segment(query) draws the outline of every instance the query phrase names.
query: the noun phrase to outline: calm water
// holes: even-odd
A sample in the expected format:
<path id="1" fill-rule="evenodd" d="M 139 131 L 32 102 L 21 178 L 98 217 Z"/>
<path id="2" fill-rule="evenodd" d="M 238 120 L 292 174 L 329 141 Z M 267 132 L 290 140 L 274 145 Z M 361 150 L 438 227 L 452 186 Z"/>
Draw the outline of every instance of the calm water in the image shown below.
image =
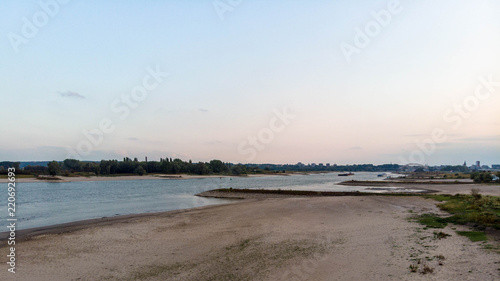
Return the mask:
<path id="1" fill-rule="evenodd" d="M 304 175 L 251 177 L 212 178 L 177 180 L 168 179 L 150 180 L 78 182 L 52 183 L 43 182 L 29 183 L 17 183 L 16 206 L 16 215 L 18 219 L 17 228 L 22 229 L 56 224 L 87 219 L 130 214 L 165 211 L 234 202 L 233 200 L 202 198 L 193 195 L 210 189 L 221 188 L 279 189 L 347 191 L 362 190 L 366 187 L 339 186 L 334 184 L 346 180 L 373 180 L 380 179 L 376 173 L 358 172 L 355 176 L 343 177 L 338 177 L 337 173 Z M 0 183 L 3 187 L 4 195 L 0 196 L 2 222 L 6 223 L 7 205 L 7 183 Z"/>

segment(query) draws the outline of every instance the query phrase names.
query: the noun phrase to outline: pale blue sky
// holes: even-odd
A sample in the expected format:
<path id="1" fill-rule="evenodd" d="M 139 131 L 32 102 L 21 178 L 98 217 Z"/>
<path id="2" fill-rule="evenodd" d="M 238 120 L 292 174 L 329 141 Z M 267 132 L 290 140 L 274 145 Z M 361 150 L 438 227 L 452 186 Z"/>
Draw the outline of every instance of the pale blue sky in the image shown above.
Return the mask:
<path id="1" fill-rule="evenodd" d="M 493 81 L 500 81 L 500 2 L 492 0 L 472 1 L 399 1 L 400 11 L 392 15 L 390 21 L 373 36 L 368 44 L 347 60 L 341 49 L 343 42 L 355 46 L 356 28 L 363 30 L 374 20 L 373 12 L 387 11 L 391 1 L 244 1 L 219 16 L 214 4 L 227 5 L 228 1 L 70 1 L 66 4 L 57 4 L 58 10 L 49 16 L 36 1 L 2 1 L 0 13 L 0 89 L 3 117 L 0 121 L 0 160 L 62 160 L 68 156 L 68 146 L 77 151 L 78 144 L 88 141 L 82 131 L 98 128 L 101 120 L 110 119 L 115 129 L 85 153 L 78 153 L 75 157 L 84 160 L 132 157 L 155 159 L 168 156 L 203 161 L 215 158 L 233 162 L 309 163 L 314 162 L 345 163 L 389 163 L 418 162 L 432 164 L 458 164 L 480 160 L 486 164 L 500 164 L 500 86 L 494 87 L 490 95 L 482 99 L 474 97 L 475 90 L 482 85 L 478 78 L 492 76 Z M 169 73 L 124 120 L 112 108 L 113 102 L 142 84 L 148 73 L 147 67 Z M 295 117 L 269 135 L 270 123 L 285 106 Z M 24 17 L 32 24 L 43 19 L 44 13 L 48 20 L 30 39 L 23 37 Z M 421 148 L 416 144 L 430 138 L 437 128 L 446 135 L 446 140 Z M 468 101 L 470 109 L 462 116 L 454 112 L 454 105 Z M 12 46 L 12 35 L 24 38 L 24 43 Z M 252 145 L 248 138 L 256 137 L 259 143 Z"/>

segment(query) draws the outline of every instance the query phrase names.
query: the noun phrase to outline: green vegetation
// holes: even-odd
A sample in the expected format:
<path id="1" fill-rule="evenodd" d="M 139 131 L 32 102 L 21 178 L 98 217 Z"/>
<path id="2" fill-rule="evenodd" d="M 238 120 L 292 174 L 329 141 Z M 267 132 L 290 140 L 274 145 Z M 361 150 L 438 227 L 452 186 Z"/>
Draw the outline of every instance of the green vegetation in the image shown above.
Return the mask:
<path id="1" fill-rule="evenodd" d="M 53 162 L 49 162 L 48 167 L 48 173 L 52 176 L 54 176 L 60 173 L 60 167 L 58 162 L 56 161 L 51 161 Z"/>
<path id="2" fill-rule="evenodd" d="M 490 244 L 484 244 L 482 247 L 482 249 L 490 250 L 492 251 L 500 254 L 500 244 L 497 243 L 496 245 Z"/>
<path id="3" fill-rule="evenodd" d="M 440 171 L 449 172 L 455 172 L 457 175 L 458 177 L 458 173 L 465 173 L 469 172 L 469 168 L 465 166 L 461 165 L 455 165 L 453 166 L 449 165 L 441 168 Z"/>
<path id="4" fill-rule="evenodd" d="M 441 218 L 438 216 L 434 214 L 424 214 L 417 218 L 417 221 L 423 225 L 424 225 L 429 228 L 442 228 L 446 227 L 448 223 L 446 219 L 447 218 Z"/>
<path id="5" fill-rule="evenodd" d="M 474 172 L 470 174 L 470 179 L 472 179 L 477 183 L 487 183 L 492 182 L 493 177 L 492 176 L 491 172 Z M 500 172 L 497 172 L 495 176 L 500 177 Z"/>
<path id="6" fill-rule="evenodd" d="M 140 161 L 136 158 L 124 157 L 123 161 L 115 160 L 87 161 L 82 161 L 75 159 L 67 159 L 57 162 L 61 169 L 57 174 L 67 176 L 72 176 L 78 173 L 92 173 L 93 176 L 100 175 L 113 176 L 111 175 L 122 174 L 131 175 L 142 170 L 137 168 L 141 166 L 147 174 L 188 174 L 207 175 L 211 174 L 222 175 L 234 175 L 236 176 L 250 174 L 278 174 L 296 172 L 307 172 L 360 171 L 377 172 L 398 171 L 401 165 L 395 164 L 391 164 L 375 165 L 371 164 L 349 165 L 330 165 L 316 164 L 305 165 L 300 163 L 296 164 L 234 164 L 215 159 L 208 162 L 200 162 L 184 161 L 178 158 L 160 158 L 160 161 Z M 44 161 L 32 162 L 22 162 L 0 161 L 0 175 L 7 174 L 7 168 L 12 167 L 16 168 L 16 174 L 45 175 L 48 173 L 48 166 L 49 162 Z M 19 167 L 28 164 L 21 169 Z"/>
<path id="7" fill-rule="evenodd" d="M 426 195 L 423 197 L 435 199 L 439 201 L 446 201 L 438 205 L 439 208 L 452 214 L 452 216 L 445 218 L 440 218 L 434 215 L 422 215 L 426 217 L 434 217 L 435 222 L 443 223 L 466 224 L 470 223 L 479 228 L 491 227 L 496 229 L 500 229 L 500 197 L 496 196 L 481 196 L 477 191 L 473 190 L 471 195 Z M 423 221 L 432 221 L 432 218 L 427 218 Z"/>
<path id="8" fill-rule="evenodd" d="M 478 230 L 474 231 L 457 231 L 457 234 L 467 237 L 473 242 L 482 241 L 488 241 L 484 231 L 476 231 L 483 230 L 487 227 L 491 227 L 496 229 L 500 229 L 500 196 L 482 196 L 477 189 L 472 189 L 470 195 L 463 195 L 459 194 L 453 195 L 425 195 L 424 197 L 437 200 L 444 203 L 437 204 L 439 208 L 451 214 L 449 217 L 441 217 L 435 214 L 424 214 L 416 218 L 417 221 L 429 228 L 444 228 L 448 223 L 461 224 L 470 224 Z M 440 239 L 450 235 L 442 232 L 434 232 L 434 237 Z"/>
<path id="9" fill-rule="evenodd" d="M 467 237 L 473 242 L 483 241 L 487 241 L 487 238 L 484 232 L 478 231 L 457 231 L 457 234 Z"/>
<path id="10" fill-rule="evenodd" d="M 52 176 L 60 175 L 69 177 L 76 176 L 86 176 L 86 177 L 103 175 L 108 176 L 128 175 L 135 174 L 141 175 L 150 174 L 185 174 L 208 175 L 212 174 L 225 175 L 237 175 L 272 173 L 278 173 L 273 171 L 267 171 L 257 168 L 253 168 L 246 165 L 240 164 L 225 163 L 219 160 L 214 159 L 209 162 L 202 162 L 194 163 L 191 161 L 184 161 L 180 159 L 164 158 L 160 158 L 160 161 L 140 161 L 136 158 L 132 159 L 126 157 L 121 161 L 116 160 L 86 161 L 82 161 L 74 159 L 66 159 L 63 161 L 56 161 L 46 162 L 47 166 L 27 166 L 20 170 L 20 162 L 10 162 L 8 161 L 0 162 L 0 176 L 7 175 L 7 168 L 12 167 L 16 168 L 16 176 L 25 175 L 36 176 L 48 174 Z"/>
<path id="11" fill-rule="evenodd" d="M 242 189 L 225 188 L 221 189 L 216 189 L 211 191 L 222 192 L 234 192 L 252 194 L 276 194 L 285 195 L 308 196 L 420 196 L 420 194 L 408 193 L 384 193 L 362 192 L 357 191 L 349 192 L 323 191 L 318 191 L 296 190 L 285 190 L 277 189 L 279 190 L 256 189 Z"/>

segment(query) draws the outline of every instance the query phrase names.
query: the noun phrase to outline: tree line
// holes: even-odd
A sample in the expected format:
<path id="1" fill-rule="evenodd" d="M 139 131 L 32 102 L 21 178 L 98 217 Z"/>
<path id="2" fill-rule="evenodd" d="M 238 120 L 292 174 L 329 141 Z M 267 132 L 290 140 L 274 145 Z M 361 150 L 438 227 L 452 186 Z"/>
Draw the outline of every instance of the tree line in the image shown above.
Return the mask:
<path id="1" fill-rule="evenodd" d="M 470 174 L 470 178 L 473 179 L 474 182 L 479 183 L 488 183 L 493 181 L 493 174 L 490 172 L 474 172 Z M 496 176 L 500 178 L 500 171 L 496 173 Z"/>
<path id="2" fill-rule="evenodd" d="M 274 173 L 290 171 L 299 172 L 326 171 L 349 171 L 353 172 L 360 171 L 378 172 L 385 171 L 396 171 L 401 167 L 396 164 L 389 164 L 377 165 L 369 164 L 347 165 L 333 165 L 329 166 L 317 165 L 288 164 L 284 165 L 274 164 L 235 164 L 215 159 L 208 162 L 200 162 L 184 161 L 178 158 L 160 158 L 160 161 L 140 161 L 136 158 L 125 157 L 122 161 L 115 160 L 87 161 L 82 161 L 74 159 L 66 159 L 63 161 L 50 161 L 46 166 L 36 165 L 30 165 L 23 168 L 25 169 L 19 169 L 19 162 L 0 162 L 0 173 L 2 173 L 2 167 L 17 167 L 16 170 L 20 173 L 38 175 L 44 174 L 57 175 L 66 175 L 77 174 L 86 175 L 90 174 L 101 175 L 134 174 L 143 175 L 149 173 L 178 174 L 188 174 L 207 175 L 211 174 L 238 175 L 252 173 Z"/>
<path id="3" fill-rule="evenodd" d="M 93 173 L 97 175 L 135 174 L 142 175 L 149 173 L 180 174 L 195 174 L 199 175 L 220 174 L 225 174 L 238 175 L 247 173 L 247 166 L 239 164 L 226 163 L 216 159 L 206 162 L 200 162 L 194 163 L 190 160 L 184 161 L 178 158 L 161 158 L 160 161 L 140 161 L 136 158 L 133 159 L 126 157 L 122 161 L 114 160 L 102 160 L 99 162 L 85 162 L 74 159 L 66 159 L 61 162 L 53 161 L 48 163 L 45 171 L 53 176 L 61 174 L 66 175 L 78 173 Z M 39 170 L 39 167 L 34 170 Z"/>

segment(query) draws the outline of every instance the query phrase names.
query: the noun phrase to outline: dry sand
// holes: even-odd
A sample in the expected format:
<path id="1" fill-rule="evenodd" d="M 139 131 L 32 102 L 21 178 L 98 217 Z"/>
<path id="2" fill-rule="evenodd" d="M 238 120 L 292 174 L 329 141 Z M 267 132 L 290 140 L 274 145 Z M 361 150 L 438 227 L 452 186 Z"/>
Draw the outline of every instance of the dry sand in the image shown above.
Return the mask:
<path id="1" fill-rule="evenodd" d="M 7 248 L 1 248 L 0 265 L 0 280 L 228 280 L 499 280 L 500 256 L 482 248 L 481 242 L 473 243 L 466 238 L 458 235 L 449 227 L 439 230 L 452 235 L 445 239 L 434 239 L 433 230 L 407 220 L 412 215 L 427 212 L 440 213 L 434 201 L 417 197 L 370 196 L 366 197 L 349 197 L 279 198 L 242 200 L 235 204 L 214 206 L 113 220 L 99 224 L 89 224 L 87 228 L 64 234 L 46 234 L 16 244 L 18 262 L 16 275 L 7 272 L 6 257 Z M 422 258 L 435 272 L 427 275 L 410 272 L 409 265 Z M 440 266 L 436 257 L 440 255 L 445 258 Z M 457 230 L 466 229 L 460 225 Z"/>

